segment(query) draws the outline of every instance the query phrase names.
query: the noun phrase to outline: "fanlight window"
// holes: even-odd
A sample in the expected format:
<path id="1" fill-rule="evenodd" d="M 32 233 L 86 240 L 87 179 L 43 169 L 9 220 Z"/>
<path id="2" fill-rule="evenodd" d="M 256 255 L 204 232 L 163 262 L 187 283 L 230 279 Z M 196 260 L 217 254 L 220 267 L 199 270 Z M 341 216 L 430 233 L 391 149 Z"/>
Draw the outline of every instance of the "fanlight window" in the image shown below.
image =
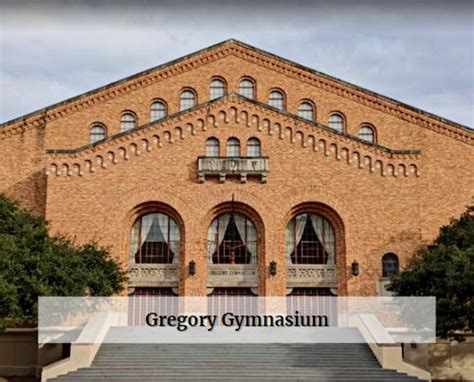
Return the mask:
<path id="1" fill-rule="evenodd" d="M 215 138 L 208 138 L 206 142 L 206 156 L 209 157 L 218 157 L 219 155 L 219 140 Z"/>
<path id="2" fill-rule="evenodd" d="M 397 275 L 399 272 L 399 260 L 397 255 L 393 253 L 386 253 L 382 258 L 382 276 L 387 278 L 390 277 Z"/>
<path id="3" fill-rule="evenodd" d="M 159 120 L 165 117 L 166 117 L 166 105 L 161 101 L 156 101 L 151 105 L 150 114 L 150 120 L 153 121 Z"/>
<path id="4" fill-rule="evenodd" d="M 209 228 L 207 240 L 208 244 L 208 259 L 209 263 L 222 264 L 256 264 L 257 252 L 257 232 L 255 226 L 251 220 L 242 214 L 236 213 L 225 213 L 214 219 Z"/>
<path id="5" fill-rule="evenodd" d="M 367 125 L 365 125 L 361 127 L 359 131 L 359 138 L 370 143 L 374 143 L 375 139 L 375 136 L 373 128 Z"/>
<path id="6" fill-rule="evenodd" d="M 270 93 L 269 98 L 269 106 L 270 106 L 274 107 L 280 110 L 284 110 L 284 96 L 282 92 L 277 90 L 275 90 Z"/>
<path id="7" fill-rule="evenodd" d="M 250 157 L 260 157 L 261 155 L 261 147 L 260 140 L 256 138 L 250 138 L 247 143 L 247 156 Z"/>
<path id="8" fill-rule="evenodd" d="M 177 223 L 168 215 L 161 213 L 152 213 L 143 216 L 136 220 L 131 230 L 130 247 L 131 263 L 139 264 L 146 263 L 177 264 L 178 260 L 180 244 L 180 233 Z"/>
<path id="9" fill-rule="evenodd" d="M 121 132 L 124 132 L 135 128 L 136 126 L 136 119 L 135 115 L 129 112 L 127 112 L 122 114 L 121 119 Z"/>
<path id="10" fill-rule="evenodd" d="M 298 116 L 305 119 L 312 121 L 314 121 L 314 110 L 313 106 L 310 102 L 304 101 L 306 102 L 301 102 L 299 105 L 298 112 Z"/>
<path id="11" fill-rule="evenodd" d="M 236 138 L 229 138 L 227 141 L 226 150 L 227 148 L 227 157 L 239 157 L 240 155 L 240 141 Z"/>
<path id="12" fill-rule="evenodd" d="M 333 227 L 325 218 L 319 215 L 308 213 L 303 213 L 293 218 L 287 226 L 285 238 L 286 244 L 286 250 L 288 262 L 294 264 L 322 264 L 335 265 L 335 236 Z"/>
<path id="13" fill-rule="evenodd" d="M 195 106 L 196 102 L 196 97 L 194 92 L 190 90 L 186 90 L 181 93 L 180 100 L 180 110 L 182 111 L 186 110 Z"/>
<path id="14" fill-rule="evenodd" d="M 239 94 L 245 97 L 250 99 L 254 99 L 255 97 L 255 85 L 253 81 L 249 79 L 244 79 L 240 81 L 239 90 Z"/>
<path id="15" fill-rule="evenodd" d="M 344 118 L 339 114 L 335 113 L 330 115 L 328 123 L 329 127 L 340 132 L 343 132 L 344 130 Z"/>
<path id="16" fill-rule="evenodd" d="M 225 84 L 223 80 L 219 79 L 215 79 L 211 81 L 210 90 L 210 100 L 213 100 L 221 97 L 225 95 Z"/>
<path id="17" fill-rule="evenodd" d="M 90 143 L 93 143 L 98 142 L 105 139 L 106 137 L 106 131 L 104 127 L 100 125 L 93 125 L 90 131 Z"/>

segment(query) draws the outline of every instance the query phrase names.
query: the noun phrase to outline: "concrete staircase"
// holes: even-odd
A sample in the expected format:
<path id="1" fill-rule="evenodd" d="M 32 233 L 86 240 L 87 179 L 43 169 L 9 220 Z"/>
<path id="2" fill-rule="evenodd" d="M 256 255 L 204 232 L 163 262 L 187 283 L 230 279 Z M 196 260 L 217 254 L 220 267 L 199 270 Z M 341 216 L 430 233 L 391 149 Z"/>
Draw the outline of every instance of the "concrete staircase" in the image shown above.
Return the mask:
<path id="1" fill-rule="evenodd" d="M 128 381 L 132 382 L 149 381 L 222 381 L 226 380 L 241 381 L 375 381 L 385 382 L 396 381 L 403 382 L 421 380 L 390 370 L 382 369 L 366 344 L 192 344 L 188 345 L 172 344 L 103 344 L 91 366 L 58 377 L 52 380 L 56 382 L 79 381 Z"/>

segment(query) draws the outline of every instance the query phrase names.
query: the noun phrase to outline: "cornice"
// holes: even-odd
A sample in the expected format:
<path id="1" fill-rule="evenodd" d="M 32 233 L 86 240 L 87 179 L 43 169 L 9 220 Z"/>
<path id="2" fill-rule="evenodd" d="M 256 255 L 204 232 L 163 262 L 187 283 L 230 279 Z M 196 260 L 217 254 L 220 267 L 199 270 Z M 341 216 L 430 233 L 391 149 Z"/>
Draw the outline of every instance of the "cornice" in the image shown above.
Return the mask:
<path id="1" fill-rule="evenodd" d="M 61 149 L 47 150 L 48 162 L 48 174 L 55 176 L 84 176 L 131 159 L 136 156 L 142 155 L 168 144 L 174 144 L 199 134 L 206 134 L 210 130 L 231 124 L 254 130 L 256 135 L 267 135 L 319 154 L 355 166 L 360 169 L 364 168 L 383 176 L 419 176 L 418 161 L 420 157 L 420 150 L 394 150 L 378 145 L 370 144 L 350 135 L 339 133 L 323 125 L 302 119 L 296 116 L 273 108 L 265 104 L 249 100 L 236 94 L 232 94 L 200 105 L 186 111 L 175 114 L 163 120 L 152 122 L 112 137 L 102 142 L 73 149 Z"/>
<path id="2" fill-rule="evenodd" d="M 462 125 L 373 92 L 315 70 L 309 68 L 235 40 L 228 40 L 188 55 L 91 91 L 7 122 L 1 125 L 0 136 L 4 138 L 23 132 L 28 129 L 43 126 L 47 123 L 61 118 L 88 107 L 137 90 L 225 57 L 231 54 L 248 61 L 293 78 L 337 95 L 391 115 L 403 120 L 423 127 L 468 144 L 474 145 L 474 131 Z"/>

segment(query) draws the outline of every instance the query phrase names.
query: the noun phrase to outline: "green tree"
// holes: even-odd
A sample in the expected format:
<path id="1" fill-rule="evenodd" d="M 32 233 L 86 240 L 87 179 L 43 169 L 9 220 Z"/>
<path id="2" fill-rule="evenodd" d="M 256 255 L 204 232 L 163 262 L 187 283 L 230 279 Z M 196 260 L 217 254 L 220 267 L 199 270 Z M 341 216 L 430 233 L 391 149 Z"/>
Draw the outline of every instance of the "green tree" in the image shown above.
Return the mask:
<path id="1" fill-rule="evenodd" d="M 462 332 L 474 330 L 474 206 L 469 206 L 459 219 L 452 219 L 450 224 L 441 228 L 440 233 L 433 246 L 420 249 L 411 260 L 406 270 L 402 272 L 392 281 L 388 288 L 399 296 L 436 296 L 437 335 L 443 338 L 463 340 Z"/>
<path id="2" fill-rule="evenodd" d="M 34 215 L 0 193 L 0 328 L 20 326 L 36 326 L 38 296 L 109 296 L 121 292 L 127 277 L 117 262 L 111 258 L 108 249 L 93 243 L 77 245 L 65 237 L 50 237 L 47 222 L 42 218 Z"/>

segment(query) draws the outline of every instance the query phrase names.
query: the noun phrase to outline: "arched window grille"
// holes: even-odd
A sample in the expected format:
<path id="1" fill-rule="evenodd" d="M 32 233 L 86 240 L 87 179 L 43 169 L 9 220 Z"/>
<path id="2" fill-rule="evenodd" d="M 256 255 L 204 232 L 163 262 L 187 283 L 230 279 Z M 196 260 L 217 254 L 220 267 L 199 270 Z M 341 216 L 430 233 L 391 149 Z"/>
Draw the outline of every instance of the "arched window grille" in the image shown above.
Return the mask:
<path id="1" fill-rule="evenodd" d="M 126 112 L 121 115 L 121 121 L 120 119 L 121 125 L 121 132 L 129 131 L 130 130 L 135 128 L 136 126 L 136 118 L 134 114 L 130 112 Z"/>
<path id="2" fill-rule="evenodd" d="M 213 220 L 208 230 L 207 242 L 208 244 L 208 259 L 209 263 L 222 264 L 256 264 L 257 260 L 257 231 L 253 222 L 247 216 L 234 212 L 222 214 Z"/>
<path id="3" fill-rule="evenodd" d="M 386 253 L 382 258 L 382 276 L 385 278 L 396 276 L 399 272 L 399 260 L 397 255 L 393 253 Z"/>
<path id="4" fill-rule="evenodd" d="M 227 140 L 226 149 L 226 156 L 229 157 L 239 157 L 240 155 L 240 141 L 236 138 L 230 138 Z"/>
<path id="5" fill-rule="evenodd" d="M 298 116 L 307 120 L 314 121 L 314 108 L 312 104 L 312 103 L 306 101 L 299 103 L 298 112 Z"/>
<path id="6" fill-rule="evenodd" d="M 91 127 L 90 132 L 90 143 L 93 143 L 98 142 L 105 139 L 106 137 L 106 129 L 101 125 L 96 124 Z"/>
<path id="7" fill-rule="evenodd" d="M 166 117 L 166 106 L 164 102 L 160 101 L 156 101 L 152 103 L 150 110 L 150 120 L 153 121 L 159 120 L 165 117 Z"/>
<path id="8" fill-rule="evenodd" d="M 210 100 L 213 100 L 224 96 L 226 92 L 226 89 L 224 81 L 220 79 L 214 79 L 211 81 L 210 88 Z"/>
<path id="9" fill-rule="evenodd" d="M 196 105 L 196 97 L 195 93 L 191 90 L 185 90 L 181 93 L 180 98 L 180 110 L 183 111 L 193 107 Z"/>
<path id="10" fill-rule="evenodd" d="M 206 156 L 209 157 L 218 157 L 220 153 L 219 154 L 220 149 L 219 140 L 216 138 L 208 138 L 206 142 Z"/>
<path id="11" fill-rule="evenodd" d="M 259 139 L 257 138 L 250 138 L 247 142 L 247 156 L 250 157 L 260 157 L 261 155 L 261 144 Z"/>
<path id="12" fill-rule="evenodd" d="M 285 109 L 284 100 L 284 96 L 282 92 L 278 90 L 274 90 L 270 93 L 268 102 L 269 106 L 271 106 L 280 110 L 284 110 Z"/>
<path id="13" fill-rule="evenodd" d="M 359 138 L 365 141 L 370 143 L 374 143 L 375 141 L 375 135 L 374 130 L 371 126 L 365 125 L 360 128 L 358 136 L 359 136 Z"/>
<path id="14" fill-rule="evenodd" d="M 343 116 L 337 113 L 334 113 L 330 115 L 328 122 L 328 126 L 333 129 L 340 132 L 344 132 L 345 128 L 344 124 L 344 120 Z"/>
<path id="15" fill-rule="evenodd" d="M 295 264 L 322 264 L 335 265 L 335 237 L 334 230 L 330 222 L 320 215 L 309 213 L 304 213 L 296 216 L 287 224 L 285 236 L 286 250 L 288 263 Z"/>
<path id="16" fill-rule="evenodd" d="M 245 97 L 250 99 L 254 99 L 255 97 L 255 84 L 252 80 L 248 79 L 243 79 L 240 81 L 239 88 L 239 94 Z"/>
<path id="17" fill-rule="evenodd" d="M 131 230 L 130 245 L 130 250 L 131 262 L 136 264 L 145 263 L 178 264 L 179 251 L 180 247 L 180 232 L 177 223 L 168 215 L 161 213 L 151 213 L 142 216 L 136 220 Z"/>

